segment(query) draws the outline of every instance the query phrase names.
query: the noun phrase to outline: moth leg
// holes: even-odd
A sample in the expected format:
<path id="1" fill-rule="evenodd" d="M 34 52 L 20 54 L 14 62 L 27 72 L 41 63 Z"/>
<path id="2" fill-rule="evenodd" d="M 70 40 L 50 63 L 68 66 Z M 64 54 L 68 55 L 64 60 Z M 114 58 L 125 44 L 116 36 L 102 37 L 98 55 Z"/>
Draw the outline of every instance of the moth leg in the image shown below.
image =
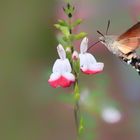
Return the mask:
<path id="1" fill-rule="evenodd" d="M 124 54 L 120 54 L 119 57 L 121 59 L 125 62 L 127 63 L 129 60 L 127 57 L 128 56 Z"/>

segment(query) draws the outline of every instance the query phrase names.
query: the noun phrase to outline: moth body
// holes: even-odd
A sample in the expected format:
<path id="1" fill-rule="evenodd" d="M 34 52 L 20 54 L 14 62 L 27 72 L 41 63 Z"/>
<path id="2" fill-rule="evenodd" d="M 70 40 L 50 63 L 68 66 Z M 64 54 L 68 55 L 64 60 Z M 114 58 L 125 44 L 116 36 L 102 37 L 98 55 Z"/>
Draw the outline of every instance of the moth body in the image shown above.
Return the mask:
<path id="1" fill-rule="evenodd" d="M 101 37 L 99 38 L 100 42 L 105 45 L 110 52 L 117 56 L 123 55 L 123 53 L 119 50 L 118 45 L 119 47 L 119 43 L 116 41 L 117 37 L 118 36 L 109 36 L 105 35 L 107 36 Z"/>
<path id="2" fill-rule="evenodd" d="M 138 73 L 140 76 L 140 57 L 136 54 L 135 50 L 131 52 L 124 54 L 126 53 L 124 53 L 119 49 L 121 45 L 117 40 L 118 37 L 116 36 L 111 36 L 108 35 L 104 36 L 103 38 L 103 36 L 99 38 L 100 42 L 105 45 L 105 46 L 110 52 L 118 57 L 129 65 L 131 65 Z"/>

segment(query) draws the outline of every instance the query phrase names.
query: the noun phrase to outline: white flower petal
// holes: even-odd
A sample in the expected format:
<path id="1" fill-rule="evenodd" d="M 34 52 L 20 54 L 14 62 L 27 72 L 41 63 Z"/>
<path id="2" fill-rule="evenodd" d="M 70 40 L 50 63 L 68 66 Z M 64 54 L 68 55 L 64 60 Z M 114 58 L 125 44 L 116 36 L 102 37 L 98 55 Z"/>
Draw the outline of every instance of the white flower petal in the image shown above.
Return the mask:
<path id="1" fill-rule="evenodd" d="M 52 82 L 50 81 L 54 81 L 60 78 L 61 77 L 60 73 L 56 72 L 57 73 L 52 73 L 50 76 L 50 77 L 49 81 Z"/>
<path id="2" fill-rule="evenodd" d="M 67 72 L 62 75 L 63 76 L 67 79 L 74 82 L 75 80 L 75 76 L 71 73 Z"/>
<path id="3" fill-rule="evenodd" d="M 59 59 L 57 59 L 54 64 L 53 67 L 53 73 L 57 72 L 60 73 L 61 73 L 61 72 L 63 68 L 62 69 L 63 65 L 62 67 L 63 63 L 63 60 Z"/>
<path id="4" fill-rule="evenodd" d="M 60 43 L 57 47 L 58 54 L 61 59 L 65 59 L 66 57 L 66 53 L 62 45 Z"/>
<path id="5" fill-rule="evenodd" d="M 81 54 L 79 55 L 80 61 L 80 67 L 83 72 L 87 74 L 92 74 L 97 73 L 103 70 L 104 64 L 96 61 L 96 60 L 93 55 L 92 55 L 89 53 L 83 53 L 85 54 Z"/>
<path id="6" fill-rule="evenodd" d="M 88 67 L 86 68 L 91 67 L 89 66 L 96 63 L 96 58 L 95 60 L 94 56 L 90 55 L 92 54 L 86 53 L 84 54 L 79 54 L 80 62 L 80 67 Z"/>
<path id="7" fill-rule="evenodd" d="M 88 45 L 88 38 L 86 36 L 82 41 L 80 47 L 80 51 L 81 53 L 85 53 L 87 51 Z"/>
<path id="8" fill-rule="evenodd" d="M 80 67 L 84 65 L 86 62 L 86 58 L 85 54 L 79 54 L 80 62 Z"/>
<path id="9" fill-rule="evenodd" d="M 63 59 L 65 60 L 59 59 L 57 59 L 54 64 L 53 69 L 53 73 L 57 72 L 61 74 L 65 73 L 66 72 L 71 72 L 72 71 L 70 63 L 68 59 Z"/>
<path id="10" fill-rule="evenodd" d="M 88 53 L 85 53 L 86 61 L 88 64 L 95 64 L 97 62 L 95 58 L 92 54 Z"/>
<path id="11" fill-rule="evenodd" d="M 89 66 L 90 71 L 91 70 L 98 71 L 102 71 L 104 66 L 104 63 L 102 63 L 98 62 L 98 63 L 93 64 Z"/>
<path id="12" fill-rule="evenodd" d="M 68 59 L 65 59 L 63 63 L 64 63 L 64 70 L 65 68 L 64 72 L 71 72 L 72 70 L 70 63 Z"/>

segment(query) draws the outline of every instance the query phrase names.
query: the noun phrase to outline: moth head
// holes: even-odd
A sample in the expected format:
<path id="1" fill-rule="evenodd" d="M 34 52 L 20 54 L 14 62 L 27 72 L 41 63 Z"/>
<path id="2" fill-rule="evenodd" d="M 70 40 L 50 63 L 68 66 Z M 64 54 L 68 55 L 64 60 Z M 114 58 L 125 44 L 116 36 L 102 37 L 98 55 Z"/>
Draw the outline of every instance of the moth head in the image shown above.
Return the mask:
<path id="1" fill-rule="evenodd" d="M 104 36 L 100 36 L 102 37 L 99 37 L 99 39 L 102 44 L 106 44 L 106 40 Z"/>
<path id="2" fill-rule="evenodd" d="M 100 31 L 97 31 L 98 34 L 102 36 L 100 38 L 99 36 L 99 40 L 102 44 L 106 44 L 106 36 L 101 33 Z"/>

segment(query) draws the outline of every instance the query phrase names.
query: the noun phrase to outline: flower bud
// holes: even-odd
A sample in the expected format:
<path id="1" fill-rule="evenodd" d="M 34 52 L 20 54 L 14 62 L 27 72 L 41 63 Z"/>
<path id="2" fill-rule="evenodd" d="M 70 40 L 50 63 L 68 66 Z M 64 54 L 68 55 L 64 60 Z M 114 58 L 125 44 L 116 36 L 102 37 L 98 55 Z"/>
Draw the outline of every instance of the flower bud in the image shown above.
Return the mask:
<path id="1" fill-rule="evenodd" d="M 71 53 L 71 48 L 69 47 L 66 48 L 66 53 Z"/>
<path id="2" fill-rule="evenodd" d="M 75 61 L 77 61 L 79 59 L 79 55 L 77 51 L 74 51 L 72 55 L 72 59 Z"/>

